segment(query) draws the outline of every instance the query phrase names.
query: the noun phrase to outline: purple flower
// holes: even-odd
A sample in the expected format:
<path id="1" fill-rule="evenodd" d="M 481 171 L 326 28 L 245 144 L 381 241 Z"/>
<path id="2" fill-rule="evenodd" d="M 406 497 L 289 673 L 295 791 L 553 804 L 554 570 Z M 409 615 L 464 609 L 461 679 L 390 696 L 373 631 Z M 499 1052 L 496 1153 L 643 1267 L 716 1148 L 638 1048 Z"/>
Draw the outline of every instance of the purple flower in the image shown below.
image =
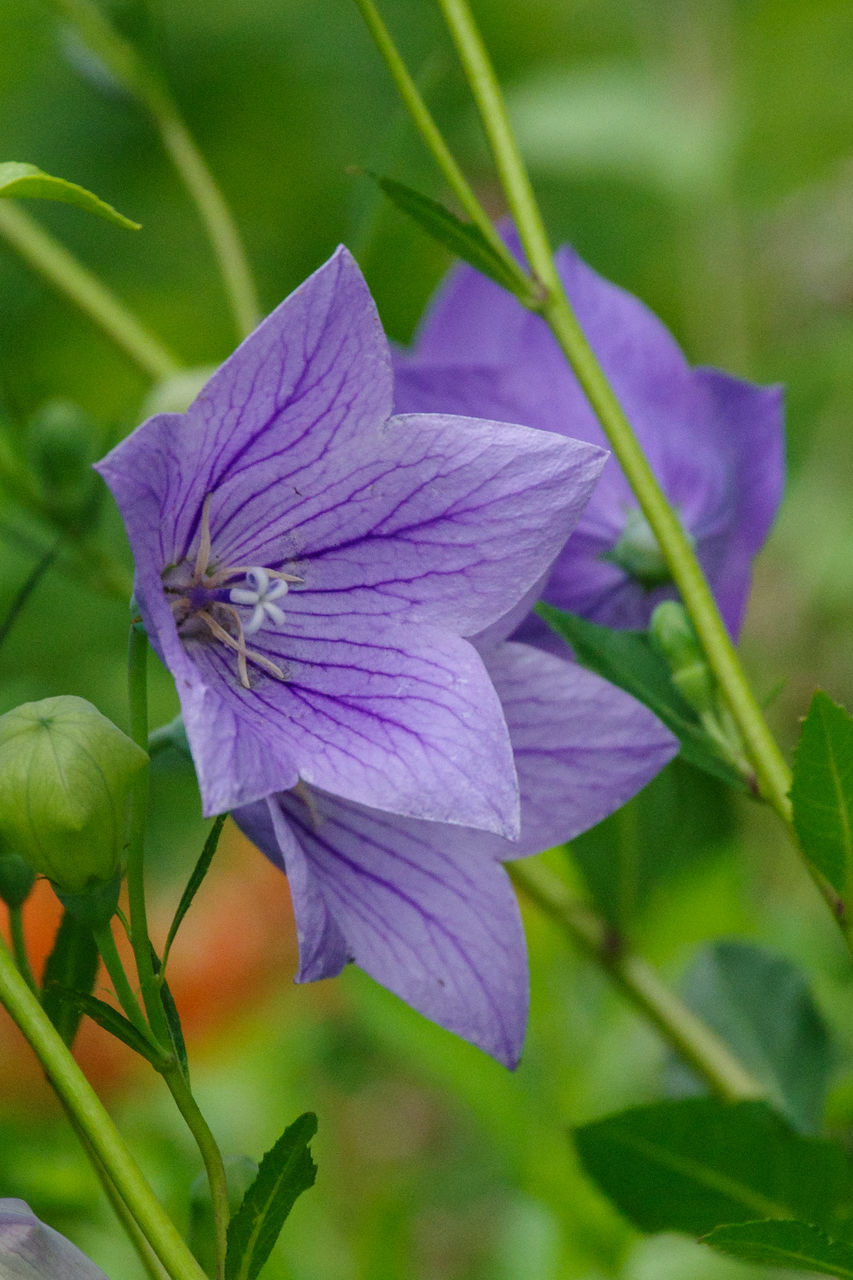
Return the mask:
<path id="1" fill-rule="evenodd" d="M 597 275 L 566 245 L 557 254 L 558 269 L 579 320 L 665 492 L 679 512 L 732 636 L 739 632 L 749 588 L 751 561 L 766 537 L 784 487 L 781 391 L 775 387 L 759 387 L 711 369 L 691 367 L 665 327 L 639 300 Z M 577 380 L 542 319 L 528 312 L 510 295 L 466 265 L 452 271 L 430 309 L 411 354 L 398 357 L 396 405 L 402 411 L 477 412 L 602 444 L 604 436 Z M 543 596 L 552 604 L 614 627 L 645 627 L 656 603 L 674 594 L 660 550 L 615 458 L 610 459 L 569 543 L 555 564 Z M 531 617 L 522 631 L 523 636 L 546 644 L 544 625 Z"/>
<path id="2" fill-rule="evenodd" d="M 518 796 L 506 726 L 482 661 L 466 638 L 493 624 L 526 594 L 563 546 L 604 463 L 601 449 L 522 427 L 439 415 L 391 417 L 393 387 L 389 351 L 369 292 L 350 254 L 343 248 L 284 302 L 215 373 L 185 414 L 155 415 L 112 451 L 98 466 L 121 508 L 136 563 L 136 597 L 151 641 L 175 678 L 207 814 L 227 810 L 304 782 L 354 801 L 426 819 L 463 823 L 513 836 L 518 828 Z"/>
<path id="3" fill-rule="evenodd" d="M 528 986 L 525 942 L 517 902 L 501 861 L 535 853 L 571 838 L 611 813 L 654 776 L 675 753 L 678 743 L 645 707 L 588 671 L 526 645 L 502 643 L 485 657 L 509 726 L 521 791 L 521 836 L 517 844 L 485 832 L 390 815 L 301 786 L 238 811 L 233 815 L 243 830 L 288 876 L 297 923 L 300 958 L 297 982 L 333 976 L 350 960 L 428 1017 L 490 1053 L 511 1068 L 519 1060 L 527 1017 Z"/>
<path id="4" fill-rule="evenodd" d="M 0 1199 L 0 1275 L 5 1280 L 108 1280 L 104 1272 L 93 1264 L 72 1244 L 56 1231 L 39 1220 L 24 1201 L 17 1199 Z"/>

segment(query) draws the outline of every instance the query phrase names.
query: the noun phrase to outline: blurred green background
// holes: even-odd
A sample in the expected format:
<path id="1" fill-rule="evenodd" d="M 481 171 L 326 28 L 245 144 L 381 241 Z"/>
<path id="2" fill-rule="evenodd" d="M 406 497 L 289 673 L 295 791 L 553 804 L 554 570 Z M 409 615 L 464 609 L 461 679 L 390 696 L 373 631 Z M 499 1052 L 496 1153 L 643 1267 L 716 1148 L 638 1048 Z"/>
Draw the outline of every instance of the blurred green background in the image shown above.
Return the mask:
<path id="1" fill-rule="evenodd" d="M 775 728 L 789 747 L 816 684 L 853 706 L 850 641 L 853 447 L 853 10 L 847 0 L 532 0 L 476 2 L 555 239 L 571 240 L 597 269 L 643 297 L 673 329 L 691 360 L 787 387 L 790 475 L 785 505 L 759 565 L 742 647 Z M 640 1239 L 581 1175 L 567 1134 L 571 1126 L 657 1095 L 667 1062 L 659 1040 L 545 920 L 528 911 L 533 1008 L 524 1061 L 513 1075 L 415 1015 L 355 970 L 318 986 L 294 988 L 295 947 L 286 887 L 232 834 L 184 946 L 193 1006 L 211 1008 L 189 1026 L 196 1090 L 226 1151 L 259 1156 L 301 1109 L 319 1112 L 317 1187 L 300 1201 L 266 1275 L 304 1280 L 743 1280 L 770 1272 L 723 1261 L 683 1238 Z M 403 115 L 387 75 L 349 0 L 113 0 L 108 11 L 166 77 L 242 228 L 265 310 L 271 308 L 344 241 L 360 260 L 392 340 L 407 341 L 448 258 L 348 168 L 363 165 L 444 197 L 434 169 Z M 31 203 L 26 207 L 107 282 L 189 365 L 219 362 L 235 339 L 209 245 L 149 123 L 40 0 L 4 0 L 0 7 L 0 159 L 27 161 L 88 187 L 144 225 L 133 235 L 65 207 Z M 851 977 L 821 905 L 769 816 L 678 767 L 577 851 L 598 901 L 675 983 L 707 940 L 730 936 L 763 943 L 805 965 L 836 1040 L 827 1122 L 840 1135 L 853 1134 Z M 25 269 L 0 239 L 0 411 L 16 433 L 46 400 L 73 399 L 88 413 L 96 452 L 138 423 L 147 381 L 79 314 Z M 123 725 L 126 605 L 104 589 L 93 549 L 88 583 L 62 555 L 37 587 L 0 650 L 0 712 L 25 699 L 67 692 L 84 695 Z M 0 1193 L 24 1197 L 119 1280 L 135 1280 L 139 1267 L 119 1240 L 90 1173 L 36 1079 L 23 1088 L 12 1030 L 1 1028 Z M 424 0 L 387 0 L 381 8 L 489 208 L 503 212 L 484 146 L 435 7 Z M 161 1087 L 122 1056 L 102 1069 L 116 1115 L 179 1220 L 198 1164 Z M 165 755 L 155 767 L 151 857 L 161 899 L 174 901 L 204 838 L 191 772 Z M 0 620 L 53 535 L 6 499 L 0 513 Z M 97 544 L 129 566 L 122 528 L 105 497 Z M 153 723 L 177 710 L 167 677 L 153 673 Z M 233 941 L 257 929 L 255 897 L 264 920 L 260 958 L 235 955 Z"/>

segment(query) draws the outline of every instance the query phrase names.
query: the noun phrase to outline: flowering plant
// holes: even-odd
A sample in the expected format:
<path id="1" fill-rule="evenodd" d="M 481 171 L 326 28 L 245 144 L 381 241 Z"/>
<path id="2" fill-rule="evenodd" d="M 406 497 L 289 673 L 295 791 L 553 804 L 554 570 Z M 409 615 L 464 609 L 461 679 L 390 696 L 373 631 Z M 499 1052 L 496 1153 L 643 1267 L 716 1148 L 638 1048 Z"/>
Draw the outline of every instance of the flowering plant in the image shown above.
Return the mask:
<path id="1" fill-rule="evenodd" d="M 512 72 L 512 116 L 543 177 L 553 125 L 578 182 L 547 206 L 592 264 L 652 299 L 667 321 L 549 235 L 469 0 L 436 0 L 495 161 L 472 185 L 444 135 L 452 104 L 434 84 L 435 116 L 374 0 L 354 0 L 409 118 L 444 179 L 440 201 L 371 168 L 353 176 L 357 218 L 332 191 L 332 117 L 348 160 L 373 153 L 387 86 L 343 16 L 275 11 L 251 37 L 260 74 L 194 99 L 225 17 L 154 13 L 143 1 L 52 0 L 73 74 L 109 100 L 88 109 L 49 111 L 44 155 L 73 153 L 144 227 L 84 187 L 20 159 L 0 163 L 0 241 L 54 288 L 55 302 L 0 264 L 3 396 L 0 406 L 0 655 L 4 663 L 0 743 L 0 1088 L 0 1280 L 248 1280 L 307 1275 L 611 1277 L 730 1276 L 728 1254 L 759 1271 L 853 1276 L 844 1001 L 852 942 L 853 719 L 828 693 L 774 677 L 801 664 L 812 684 L 846 613 L 838 565 L 814 553 L 818 509 L 846 529 L 840 441 L 789 356 L 825 331 L 799 295 L 787 330 L 784 292 L 817 263 L 794 246 L 832 241 L 801 207 L 749 213 L 720 103 L 729 87 L 712 24 L 758 22 L 752 11 L 648 18 L 674 38 L 672 66 L 643 85 L 618 71 L 524 82 L 530 15 L 498 5 L 493 33 Z M 580 199 L 589 125 L 600 170 L 631 158 L 619 181 L 650 182 L 673 216 L 642 232 L 643 200 Z M 182 238 L 168 183 L 134 136 L 138 108 L 153 126 L 207 236 Z M 259 266 L 260 291 L 237 223 L 169 87 L 173 79 L 209 141 L 240 138 L 239 157 L 215 153 Z M 765 552 L 783 489 L 782 372 L 791 383 L 789 500 Z M 40 128 L 0 77 L 11 133 L 25 150 Z M 417 152 L 395 124 L 382 167 L 418 169 Z M 116 281 L 153 329 L 46 227 L 57 229 Z M 275 81 L 272 33 L 286 32 L 295 74 Z M 205 242 L 212 249 L 236 334 L 224 332 Z M 139 1074 L 151 1067 L 177 1108 L 172 1118 Z M 559 47 L 564 16 L 541 5 L 536 18 Z M 416 317 L 449 252 L 457 259 L 417 326 Z M 412 15 L 406 43 L 427 39 L 428 6 Z M 795 644 L 810 592 L 816 613 L 801 654 Z M 840 258 L 820 295 L 845 297 Z M 689 112 L 664 99 L 687 76 Z M 823 681 L 838 690 L 844 667 L 824 664 Z M 246 54 L 228 26 L 229 66 Z M 814 462 L 801 424 L 813 417 Z M 227 19 L 247 33 L 257 14 Z"/>

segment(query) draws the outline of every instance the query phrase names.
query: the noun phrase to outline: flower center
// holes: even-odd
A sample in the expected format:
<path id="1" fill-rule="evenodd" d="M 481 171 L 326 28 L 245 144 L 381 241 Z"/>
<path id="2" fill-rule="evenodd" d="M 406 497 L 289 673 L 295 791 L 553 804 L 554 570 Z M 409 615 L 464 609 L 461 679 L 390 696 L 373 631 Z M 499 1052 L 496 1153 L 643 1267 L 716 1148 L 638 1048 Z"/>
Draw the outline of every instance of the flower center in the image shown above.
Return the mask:
<path id="1" fill-rule="evenodd" d="M 648 590 L 672 581 L 671 573 L 655 536 L 643 512 L 637 507 L 627 513 L 624 528 L 618 540 L 611 550 L 603 555 L 602 559 L 615 563 L 630 577 Z M 693 545 L 693 540 L 688 533 L 688 538 Z"/>
<path id="2" fill-rule="evenodd" d="M 181 639 L 213 638 L 235 652 L 240 683 L 246 688 L 251 688 L 247 667 L 250 662 L 283 681 L 287 678 L 281 668 L 264 655 L 247 646 L 245 637 L 253 635 L 266 625 L 282 626 L 286 617 L 278 601 L 287 594 L 290 584 L 303 582 L 298 576 L 261 566 L 227 566 L 211 563 L 212 554 L 209 521 L 210 494 L 203 504 L 199 545 L 192 569 L 186 560 L 163 571 L 163 582 Z M 251 608 L 248 619 L 243 611 Z"/>

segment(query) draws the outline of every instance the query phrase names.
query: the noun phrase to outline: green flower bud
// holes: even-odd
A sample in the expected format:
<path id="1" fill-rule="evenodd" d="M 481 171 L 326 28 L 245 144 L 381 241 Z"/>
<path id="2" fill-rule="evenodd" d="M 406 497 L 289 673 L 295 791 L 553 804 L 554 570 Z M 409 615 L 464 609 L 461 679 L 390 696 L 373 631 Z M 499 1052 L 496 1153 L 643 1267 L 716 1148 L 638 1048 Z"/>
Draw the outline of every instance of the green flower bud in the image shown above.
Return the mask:
<path id="1" fill-rule="evenodd" d="M 0 717 L 0 838 L 66 893 L 79 893 L 91 886 L 112 881 L 120 867 L 126 837 L 132 776 L 147 763 L 147 754 L 83 698 L 60 696 L 22 705 Z"/>
<path id="2" fill-rule="evenodd" d="M 650 620 L 650 635 L 653 643 L 670 667 L 673 682 L 685 698 L 699 714 L 716 709 L 715 682 L 684 606 L 676 601 L 665 601 L 656 607 Z"/>
<path id="3" fill-rule="evenodd" d="M 182 370 L 160 381 L 149 391 L 142 405 L 140 416 L 146 418 L 158 413 L 175 412 L 184 412 L 209 380 L 215 369 L 215 365 Z"/>
<path id="4" fill-rule="evenodd" d="M 80 524 L 89 515 L 97 493 L 97 482 L 91 468 L 97 456 L 96 431 L 88 418 L 78 406 L 66 401 L 56 400 L 44 403 L 30 421 L 26 437 L 26 454 L 32 470 L 38 481 L 41 496 L 48 514 L 61 526 Z"/>
<path id="5" fill-rule="evenodd" d="M 30 865 L 17 854 L 5 852 L 0 845 L 0 897 L 10 909 L 20 908 L 28 897 L 35 880 L 35 873 Z"/>

